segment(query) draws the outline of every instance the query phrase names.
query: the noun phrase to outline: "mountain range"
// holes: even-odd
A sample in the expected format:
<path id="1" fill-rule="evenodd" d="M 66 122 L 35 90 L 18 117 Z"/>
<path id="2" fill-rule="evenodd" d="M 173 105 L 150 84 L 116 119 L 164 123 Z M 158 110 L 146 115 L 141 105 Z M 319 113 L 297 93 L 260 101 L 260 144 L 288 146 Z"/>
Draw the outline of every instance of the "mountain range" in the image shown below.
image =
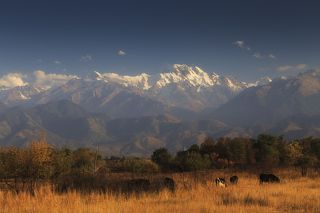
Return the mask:
<path id="1" fill-rule="evenodd" d="M 124 155 L 150 155 L 153 150 L 160 147 L 166 147 L 173 151 L 181 150 L 193 143 L 201 143 L 206 136 L 219 137 L 255 136 L 260 133 L 269 133 L 282 135 L 289 137 L 320 136 L 320 70 L 313 70 L 288 78 L 271 79 L 267 77 L 254 82 L 241 82 L 229 76 L 222 76 L 215 73 L 209 73 L 196 66 L 181 65 L 175 64 L 172 71 L 151 75 L 144 73 L 134 76 L 95 72 L 89 76 L 81 78 L 73 75 L 47 74 L 41 71 L 37 71 L 31 76 L 24 76 L 16 74 L 4 76 L 0 80 L 0 145 L 22 145 L 34 138 L 42 131 L 46 132 L 49 142 L 57 146 L 63 146 L 78 147 L 83 146 L 98 147 L 107 154 Z"/>

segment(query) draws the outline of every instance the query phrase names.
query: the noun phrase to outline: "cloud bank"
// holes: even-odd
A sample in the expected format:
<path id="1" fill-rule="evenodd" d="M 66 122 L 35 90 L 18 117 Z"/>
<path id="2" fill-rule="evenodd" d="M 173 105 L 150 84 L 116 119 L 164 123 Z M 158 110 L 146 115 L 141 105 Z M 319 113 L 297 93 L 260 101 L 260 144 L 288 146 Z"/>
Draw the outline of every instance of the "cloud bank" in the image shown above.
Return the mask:
<path id="1" fill-rule="evenodd" d="M 60 86 L 72 79 L 77 79 L 78 77 L 74 75 L 56 74 L 53 73 L 47 74 L 43 71 L 42 70 L 38 70 L 33 73 L 34 80 L 33 83 L 34 86 L 39 87 L 46 89 L 48 89 L 54 87 Z"/>
<path id="2" fill-rule="evenodd" d="M 277 67 L 276 70 L 279 72 L 283 72 L 296 71 L 300 71 L 306 68 L 308 66 L 305 64 L 298 64 L 296 65 L 285 65 Z"/>
<path id="3" fill-rule="evenodd" d="M 12 88 L 20 86 L 25 86 L 29 84 L 24 80 L 25 76 L 23 74 L 19 73 L 8 73 L 10 74 L 3 75 L 0 79 L 0 87 L 8 88 Z"/>
<path id="4" fill-rule="evenodd" d="M 42 88 L 43 89 L 48 89 L 54 87 L 60 86 L 72 79 L 77 79 L 78 77 L 74 75 L 59 74 L 51 73 L 48 74 L 41 70 L 37 70 L 31 74 L 13 73 L 6 74 L 0 77 L 0 88 L 4 88 L 8 89 L 20 86 L 25 86 L 29 85 Z"/>

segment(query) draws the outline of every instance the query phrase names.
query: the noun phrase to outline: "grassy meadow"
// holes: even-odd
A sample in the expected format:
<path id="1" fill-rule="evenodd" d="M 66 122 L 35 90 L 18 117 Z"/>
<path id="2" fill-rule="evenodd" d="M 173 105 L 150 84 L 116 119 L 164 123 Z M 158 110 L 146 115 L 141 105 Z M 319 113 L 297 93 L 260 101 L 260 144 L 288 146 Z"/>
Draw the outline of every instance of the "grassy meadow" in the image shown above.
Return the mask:
<path id="1" fill-rule="evenodd" d="M 43 187 L 36 192 L 35 197 L 25 193 L 15 194 L 11 192 L 0 191 L 0 212 L 113 212 L 193 212 L 320 212 L 320 177 L 315 176 L 311 177 L 300 177 L 298 172 L 282 172 L 275 173 L 281 177 L 281 184 L 266 184 L 260 185 L 256 174 L 242 173 L 236 173 L 239 177 L 239 181 L 238 185 L 229 185 L 225 188 L 216 187 L 213 181 L 216 177 L 224 176 L 229 177 L 231 173 L 207 172 L 190 173 L 176 174 L 172 175 L 177 185 L 177 189 L 175 194 L 165 190 L 158 193 L 145 193 L 138 195 L 123 195 L 108 193 L 104 194 L 96 193 L 84 194 L 77 192 L 70 192 L 63 194 L 56 194 L 48 187 Z"/>

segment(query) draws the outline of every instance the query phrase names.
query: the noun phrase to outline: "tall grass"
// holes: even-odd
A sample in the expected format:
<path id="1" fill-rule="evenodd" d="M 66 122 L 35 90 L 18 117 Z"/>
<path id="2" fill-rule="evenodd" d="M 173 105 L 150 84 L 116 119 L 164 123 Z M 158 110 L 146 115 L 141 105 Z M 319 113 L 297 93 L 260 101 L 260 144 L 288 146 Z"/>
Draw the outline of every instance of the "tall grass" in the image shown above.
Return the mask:
<path id="1" fill-rule="evenodd" d="M 206 179 L 200 181 L 192 175 L 175 175 L 174 178 L 176 180 L 178 188 L 174 194 L 168 191 L 163 191 L 157 194 L 142 194 L 138 196 L 133 195 L 129 196 L 113 194 L 101 194 L 97 193 L 83 194 L 76 192 L 69 192 L 65 194 L 57 194 L 51 191 L 50 187 L 44 187 L 37 191 L 34 197 L 25 193 L 15 194 L 8 192 L 0 192 L 0 212 L 108 212 L 128 212 L 132 213 L 137 212 L 186 212 L 320 212 L 320 178 L 288 178 L 293 176 L 282 177 L 282 182 L 279 184 L 266 184 L 260 185 L 256 176 L 240 172 L 238 185 L 230 185 L 225 188 L 216 187 L 213 183 L 214 178 L 220 176 L 228 176 L 224 174 L 208 174 Z"/>

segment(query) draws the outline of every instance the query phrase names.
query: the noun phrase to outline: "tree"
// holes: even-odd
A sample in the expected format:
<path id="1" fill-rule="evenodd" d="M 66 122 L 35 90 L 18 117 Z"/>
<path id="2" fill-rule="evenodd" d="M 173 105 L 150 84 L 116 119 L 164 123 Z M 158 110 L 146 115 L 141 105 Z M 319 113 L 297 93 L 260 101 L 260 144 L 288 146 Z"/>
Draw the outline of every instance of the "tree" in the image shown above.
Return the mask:
<path id="1" fill-rule="evenodd" d="M 193 145 L 186 151 L 182 151 L 178 152 L 175 158 L 175 162 L 180 171 L 191 171 L 202 170 L 206 169 L 210 167 L 211 163 L 209 156 L 207 155 L 202 156 L 200 153 L 200 150 L 198 145 Z"/>
<path id="2" fill-rule="evenodd" d="M 25 176 L 25 179 L 28 183 L 28 191 L 32 194 L 34 194 L 34 190 L 37 183 L 41 180 L 50 179 L 52 172 L 52 153 L 53 149 L 47 142 L 46 137 L 43 133 L 39 139 L 31 142 L 29 146 L 22 152 L 22 156 L 24 163 L 22 163 Z"/>
<path id="3" fill-rule="evenodd" d="M 62 148 L 64 149 L 60 149 L 54 150 L 53 155 L 53 163 L 52 161 L 53 167 L 53 173 L 52 178 L 55 179 L 59 178 L 61 176 L 71 173 L 72 167 L 74 163 L 73 154 L 71 150 L 67 148 Z"/>
<path id="4" fill-rule="evenodd" d="M 303 176 L 307 176 L 307 172 L 309 167 L 313 166 L 315 164 L 316 160 L 315 156 L 305 155 L 302 156 L 296 160 L 296 161 L 295 165 L 299 167 L 300 167 L 301 171 L 301 175 Z"/>
<path id="5" fill-rule="evenodd" d="M 279 157 L 280 156 L 278 148 L 279 142 L 280 142 L 284 139 L 282 137 L 278 137 L 265 134 L 260 134 L 262 135 L 259 135 L 254 145 L 254 147 L 256 150 L 256 160 L 264 167 L 271 167 L 279 164 Z"/>
<path id="6" fill-rule="evenodd" d="M 170 154 L 166 148 L 161 148 L 154 151 L 151 157 L 151 160 L 157 164 L 163 171 L 167 171 L 171 169 L 172 169 L 172 162 L 173 158 L 171 154 Z"/>
<path id="7" fill-rule="evenodd" d="M 306 176 L 307 174 L 308 168 L 309 168 L 315 165 L 319 162 L 317 157 L 318 151 L 318 140 L 313 139 L 312 137 L 308 137 L 308 138 L 301 139 L 298 143 L 299 143 L 301 155 L 296 159 L 295 166 L 296 166 L 300 167 L 302 176 Z"/>
<path id="8" fill-rule="evenodd" d="M 243 165 L 247 163 L 247 149 L 246 151 L 247 146 L 246 141 L 241 138 L 235 138 L 231 140 L 228 145 L 228 152 L 229 154 L 230 160 L 239 165 Z"/>
<path id="9" fill-rule="evenodd" d="M 125 159 L 123 162 L 123 171 L 125 171 L 135 173 L 154 173 L 159 171 L 159 168 L 157 164 L 156 164 L 152 161 L 145 159 L 132 158 L 130 159 Z"/>
<path id="10" fill-rule="evenodd" d="M 24 148 L 19 149 L 14 147 L 3 149 L 1 155 L 1 165 L 3 173 L 2 173 L 1 177 L 8 187 L 13 190 L 17 192 L 22 190 L 27 191 L 33 194 L 37 184 L 39 182 L 50 178 L 52 174 L 52 147 L 47 143 L 46 138 L 43 133 L 40 138 L 31 142 Z"/>
<path id="11" fill-rule="evenodd" d="M 212 138 L 208 137 L 209 138 L 206 138 L 204 142 L 200 145 L 200 151 L 201 155 L 206 155 L 206 154 L 210 156 L 211 154 L 215 152 L 215 142 Z"/>
<path id="12" fill-rule="evenodd" d="M 300 141 L 293 141 L 289 143 L 288 143 L 285 148 L 285 153 L 286 157 L 287 165 L 295 165 L 298 159 L 302 157 L 303 155 L 302 147 L 301 146 L 299 142 Z"/>
<path id="13" fill-rule="evenodd" d="M 214 152 L 218 155 L 217 158 L 222 162 L 227 162 L 227 166 L 231 165 L 230 164 L 231 156 L 230 150 L 228 150 L 228 146 L 230 143 L 231 139 L 229 138 L 219 138 L 219 139 L 215 146 L 215 150 Z"/>
<path id="14" fill-rule="evenodd" d="M 90 173 L 94 175 L 97 169 L 98 168 L 104 165 L 105 162 L 100 155 L 97 155 L 96 151 L 92 150 L 88 148 L 79 148 L 73 152 L 73 159 L 72 170 L 77 173 L 83 174 L 87 174 Z"/>

